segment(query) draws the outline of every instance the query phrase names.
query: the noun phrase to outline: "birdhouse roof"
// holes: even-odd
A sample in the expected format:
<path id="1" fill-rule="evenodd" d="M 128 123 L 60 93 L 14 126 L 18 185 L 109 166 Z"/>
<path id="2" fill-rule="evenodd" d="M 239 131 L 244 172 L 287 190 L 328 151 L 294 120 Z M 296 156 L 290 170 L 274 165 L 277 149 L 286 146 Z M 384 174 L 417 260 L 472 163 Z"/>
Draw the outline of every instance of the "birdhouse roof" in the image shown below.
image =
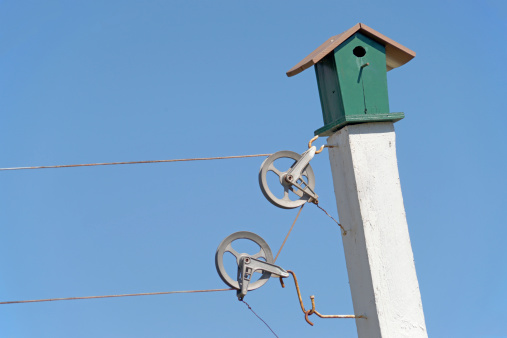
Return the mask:
<path id="1" fill-rule="evenodd" d="M 317 63 L 336 48 L 357 32 L 361 33 L 379 43 L 385 46 L 387 71 L 403 65 L 415 57 L 415 52 L 407 48 L 367 26 L 361 23 L 359 23 L 346 31 L 330 38 L 286 73 L 288 77 L 293 76 L 312 66 Z"/>

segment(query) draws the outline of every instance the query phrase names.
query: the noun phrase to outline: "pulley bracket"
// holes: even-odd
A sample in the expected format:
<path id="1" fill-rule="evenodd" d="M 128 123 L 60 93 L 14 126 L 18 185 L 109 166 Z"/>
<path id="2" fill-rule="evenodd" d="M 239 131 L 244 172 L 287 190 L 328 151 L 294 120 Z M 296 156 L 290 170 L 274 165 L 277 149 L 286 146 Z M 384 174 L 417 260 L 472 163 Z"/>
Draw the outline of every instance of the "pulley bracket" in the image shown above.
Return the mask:
<path id="1" fill-rule="evenodd" d="M 318 195 L 314 192 L 315 184 L 315 177 L 312 169 L 309 163 L 313 158 L 317 151 L 316 146 L 311 146 L 308 150 L 301 154 L 290 151 L 280 151 L 273 154 L 266 159 L 262 164 L 259 173 L 259 183 L 262 192 L 269 202 L 281 208 L 288 209 L 296 208 L 307 202 L 311 202 L 318 203 Z M 283 197 L 280 198 L 275 195 L 268 185 L 268 181 L 267 176 L 269 172 L 275 173 L 278 177 L 283 190 Z M 276 161 L 284 158 L 293 160 L 295 162 L 288 169 L 284 171 L 275 164 Z M 291 196 L 288 192 L 292 192 L 296 196 Z M 279 190 L 279 187 L 271 187 Z"/>
<path id="2" fill-rule="evenodd" d="M 238 281 L 240 288 L 237 292 L 238 299 L 242 301 L 248 290 L 248 286 L 251 279 L 253 273 L 257 271 L 267 272 L 271 272 L 271 277 L 283 278 L 289 277 L 289 273 L 282 268 L 276 265 L 272 264 L 247 256 L 241 258 L 238 268 Z"/>
<path id="3" fill-rule="evenodd" d="M 215 257 L 215 263 L 217 271 L 221 279 L 229 286 L 237 290 L 238 299 L 242 300 L 248 291 L 254 290 L 265 284 L 270 277 L 289 277 L 288 272 L 282 268 L 274 264 L 272 252 L 267 243 L 259 236 L 253 233 L 245 231 L 241 231 L 232 234 L 225 238 L 220 244 L 217 249 Z M 232 243 L 240 239 L 246 239 L 254 242 L 260 247 L 260 251 L 255 254 L 239 253 L 232 247 Z M 225 268 L 223 260 L 223 255 L 227 252 L 231 253 L 236 258 L 237 266 L 237 276 L 236 280 L 230 277 Z M 258 280 L 251 282 L 252 276 L 256 271 L 262 274 Z"/>

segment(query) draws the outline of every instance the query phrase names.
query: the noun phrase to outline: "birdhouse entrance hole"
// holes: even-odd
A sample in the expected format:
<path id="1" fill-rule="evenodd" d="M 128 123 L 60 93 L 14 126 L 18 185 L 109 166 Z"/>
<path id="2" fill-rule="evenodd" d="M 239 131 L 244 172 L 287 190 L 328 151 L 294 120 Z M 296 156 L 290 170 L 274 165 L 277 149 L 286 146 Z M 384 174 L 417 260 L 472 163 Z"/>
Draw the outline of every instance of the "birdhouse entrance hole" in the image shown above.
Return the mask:
<path id="1" fill-rule="evenodd" d="M 362 46 L 358 46 L 353 49 L 353 54 L 357 57 L 361 57 L 365 56 L 366 52 L 366 51 Z"/>

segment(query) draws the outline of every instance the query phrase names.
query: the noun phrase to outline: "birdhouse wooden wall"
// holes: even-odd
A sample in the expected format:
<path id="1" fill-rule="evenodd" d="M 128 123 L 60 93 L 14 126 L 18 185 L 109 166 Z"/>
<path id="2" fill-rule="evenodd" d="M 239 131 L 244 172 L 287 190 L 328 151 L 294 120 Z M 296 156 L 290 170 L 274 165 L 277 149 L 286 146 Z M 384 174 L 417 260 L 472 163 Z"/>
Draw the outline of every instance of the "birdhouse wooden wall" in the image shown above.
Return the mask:
<path id="1" fill-rule="evenodd" d="M 390 114 L 387 87 L 387 76 L 385 47 L 381 44 L 360 33 L 356 33 L 337 47 L 315 65 L 317 79 L 325 126 L 316 131 L 315 135 L 327 135 L 347 124 L 380 121 L 396 121 L 402 118 L 404 113 Z"/>

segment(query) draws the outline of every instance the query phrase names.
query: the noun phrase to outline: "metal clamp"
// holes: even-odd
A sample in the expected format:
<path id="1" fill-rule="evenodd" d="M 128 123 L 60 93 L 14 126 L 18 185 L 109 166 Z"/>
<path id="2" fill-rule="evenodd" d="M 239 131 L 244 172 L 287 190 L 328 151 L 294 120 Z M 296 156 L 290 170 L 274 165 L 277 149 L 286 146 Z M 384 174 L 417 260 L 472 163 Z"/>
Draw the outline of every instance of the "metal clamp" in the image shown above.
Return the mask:
<path id="1" fill-rule="evenodd" d="M 273 256 L 271 250 L 266 242 L 259 236 L 253 233 L 245 231 L 241 231 L 232 234 L 225 238 L 220 244 L 217 249 L 215 257 L 215 263 L 217 271 L 221 279 L 230 287 L 237 289 L 237 296 L 240 301 L 243 299 L 247 292 L 258 288 L 265 284 L 270 277 L 288 277 L 289 273 L 281 267 L 273 264 Z M 232 242 L 239 239 L 246 239 L 254 242 L 260 247 L 260 251 L 253 255 L 245 253 L 238 253 L 232 246 Z M 238 265 L 237 272 L 237 279 L 233 280 L 227 273 L 223 261 L 223 256 L 226 252 L 230 252 L 236 259 Z M 256 271 L 262 274 L 258 281 L 251 282 L 252 277 Z M 258 259 L 262 257 L 265 261 Z"/>

